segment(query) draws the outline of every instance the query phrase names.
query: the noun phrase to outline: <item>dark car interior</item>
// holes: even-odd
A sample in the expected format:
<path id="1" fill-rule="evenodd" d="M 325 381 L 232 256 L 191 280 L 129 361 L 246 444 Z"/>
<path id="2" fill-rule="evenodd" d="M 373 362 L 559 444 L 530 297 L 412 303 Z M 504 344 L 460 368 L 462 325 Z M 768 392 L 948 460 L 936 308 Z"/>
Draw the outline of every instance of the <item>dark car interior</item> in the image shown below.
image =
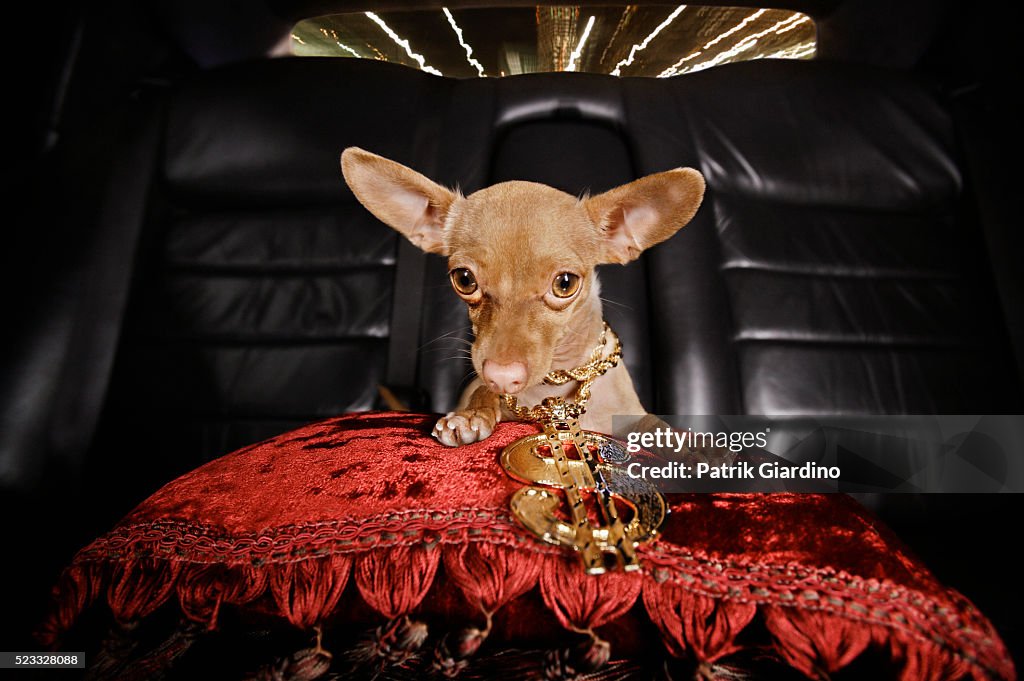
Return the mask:
<path id="1" fill-rule="evenodd" d="M 806 13 L 817 27 L 815 58 L 727 63 L 667 78 L 601 73 L 534 73 L 497 78 L 441 77 L 385 60 L 288 56 L 280 47 L 300 20 L 339 12 L 441 10 L 441 5 L 395 1 L 265 0 L 250 3 L 151 0 L 17 7 L 11 92 L 16 124 L 4 273 L 8 319 L 0 377 L 0 491 L 5 540 L 3 649 L 33 649 L 31 630 L 46 609 L 48 590 L 75 551 L 172 478 L 227 452 L 319 418 L 382 407 L 377 386 L 389 385 L 418 412 L 451 410 L 472 369 L 452 348 L 471 337 L 464 306 L 449 289 L 444 259 L 422 254 L 362 208 L 342 181 L 337 157 L 355 145 L 393 159 L 466 193 L 512 178 L 542 182 L 572 193 L 599 192 L 648 174 L 686 165 L 703 171 L 709 189 L 692 224 L 626 268 L 607 266 L 601 272 L 607 319 L 623 340 L 625 359 L 646 409 L 658 414 L 1020 414 L 1024 397 L 1024 284 L 1021 274 L 1022 235 L 1009 214 L 1017 174 L 1009 156 L 1018 125 L 1008 68 L 1016 25 L 987 3 L 799 0 L 755 4 Z M 1016 494 L 893 494 L 866 500 L 942 580 L 975 601 L 1020 660 L 1019 588 L 1012 558 L 1022 504 Z M 451 0 L 455 13 L 481 2 Z M 676 6 L 639 5 L 666 14 Z M 744 0 L 708 5 L 756 6 Z"/>

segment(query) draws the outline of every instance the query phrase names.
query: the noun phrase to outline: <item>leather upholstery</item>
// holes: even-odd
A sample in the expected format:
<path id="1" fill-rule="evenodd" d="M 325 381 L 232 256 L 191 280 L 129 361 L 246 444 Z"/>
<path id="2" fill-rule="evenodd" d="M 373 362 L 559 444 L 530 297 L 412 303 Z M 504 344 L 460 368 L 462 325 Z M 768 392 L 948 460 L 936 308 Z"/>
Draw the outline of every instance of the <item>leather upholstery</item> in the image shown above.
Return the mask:
<path id="1" fill-rule="evenodd" d="M 176 471 L 312 418 L 370 408 L 385 371 L 394 277 L 397 237 L 357 204 L 341 180 L 337 154 L 353 144 L 396 159 L 466 193 L 508 178 L 544 181 L 573 193 L 600 191 L 652 172 L 687 165 L 700 168 L 709 182 L 705 203 L 691 225 L 626 268 L 604 266 L 601 273 L 607 316 L 625 341 L 627 361 L 646 407 L 659 413 L 992 413 L 1016 410 L 1021 397 L 1006 367 L 1010 355 L 971 221 L 965 217 L 964 182 L 949 115 L 933 92 L 905 75 L 825 63 L 759 62 L 726 66 L 670 80 L 618 79 L 590 75 L 550 74 L 495 80 L 452 81 L 385 64 L 352 60 L 289 59 L 240 65 L 201 74 L 172 95 L 163 131 L 158 190 L 151 204 L 99 444 L 108 452 L 131 435 L 123 426 L 135 412 L 160 413 L 174 425 L 161 453 Z M 471 370 L 456 350 L 469 335 L 463 306 L 448 289 L 443 258 L 428 256 L 417 374 L 438 412 L 452 407 Z"/>
<path id="2" fill-rule="evenodd" d="M 146 403 L 157 407 L 179 424 L 177 436 L 167 443 L 169 456 L 205 459 L 290 426 L 335 413 L 371 408 L 384 375 L 397 235 L 368 215 L 345 187 L 339 169 L 340 150 L 359 143 L 415 167 L 418 110 L 443 110 L 451 84 L 403 68 L 367 69 L 363 63 L 341 79 L 330 59 L 302 63 L 283 61 L 210 72 L 176 92 L 169 107 L 160 174 L 163 180 L 140 258 L 142 267 L 132 300 L 115 374 L 104 439 L 120 428 L 113 416 Z M 377 108 L 360 105 L 367 100 L 377 101 Z"/>
<path id="3" fill-rule="evenodd" d="M 934 93 L 900 74 L 828 63 L 776 62 L 739 64 L 670 81 L 625 81 L 624 89 L 643 175 L 695 157 L 710 186 L 702 218 L 651 259 L 658 261 L 676 256 L 700 259 L 699 282 L 672 287 L 673 297 L 660 306 L 685 344 L 700 343 L 693 335 L 715 334 L 702 347 L 728 344 L 729 359 L 708 353 L 726 369 L 709 378 L 724 385 L 737 384 L 738 394 L 720 397 L 716 408 L 735 406 L 745 413 L 787 414 L 908 413 L 997 413 L 1019 403 L 1019 389 L 1005 371 L 1009 357 L 1001 321 L 991 311 L 992 292 L 985 285 L 987 273 L 971 253 L 980 247 L 980 236 L 963 223 L 962 179 L 951 120 Z M 672 371 L 668 380 L 683 382 L 674 394 L 701 395 L 703 387 Z M 691 299 L 693 289 L 711 290 L 717 309 Z M 703 407 L 685 396 L 668 407 L 683 413 Z"/>

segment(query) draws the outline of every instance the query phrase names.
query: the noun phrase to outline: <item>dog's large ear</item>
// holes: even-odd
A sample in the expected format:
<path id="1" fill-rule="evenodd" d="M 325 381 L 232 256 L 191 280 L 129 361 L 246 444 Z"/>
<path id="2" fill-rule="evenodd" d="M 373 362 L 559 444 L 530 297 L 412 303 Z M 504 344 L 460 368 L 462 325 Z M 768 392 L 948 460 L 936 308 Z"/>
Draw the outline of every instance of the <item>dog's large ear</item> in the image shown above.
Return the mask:
<path id="1" fill-rule="evenodd" d="M 346 182 L 362 205 L 383 222 L 399 232 L 424 251 L 444 255 L 448 255 L 443 230 L 448 212 L 456 198 L 456 194 L 403 165 L 356 147 L 348 147 L 341 154 L 341 167 Z"/>
<path id="2" fill-rule="evenodd" d="M 642 251 L 669 238 L 690 221 L 701 203 L 705 186 L 704 179 L 698 171 L 690 168 L 679 168 L 650 175 L 585 200 L 585 207 L 591 219 L 602 231 L 605 245 L 603 262 L 624 264 L 637 258 Z"/>

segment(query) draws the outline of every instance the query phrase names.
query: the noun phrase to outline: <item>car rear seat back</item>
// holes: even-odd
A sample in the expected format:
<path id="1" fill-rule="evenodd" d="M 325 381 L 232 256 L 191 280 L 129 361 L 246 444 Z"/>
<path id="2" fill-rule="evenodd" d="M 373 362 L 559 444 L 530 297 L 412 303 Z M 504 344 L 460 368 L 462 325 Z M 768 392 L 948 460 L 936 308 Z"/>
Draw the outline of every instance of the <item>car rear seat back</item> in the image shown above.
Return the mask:
<path id="1" fill-rule="evenodd" d="M 708 180 L 708 197 L 693 226 L 650 256 L 652 269 L 658 273 L 650 291 L 663 330 L 657 334 L 664 359 L 683 364 L 661 372 L 672 413 L 847 414 L 1003 413 L 1021 404 L 1012 355 L 990 281 L 981 232 L 971 217 L 951 118 L 934 92 L 903 74 L 839 64 L 766 60 L 733 65 L 667 81 L 633 79 L 622 82 L 641 175 L 693 158 Z M 708 370 L 696 365 L 711 360 L 717 373 L 700 378 Z"/>
<path id="2" fill-rule="evenodd" d="M 935 94 L 906 76 L 824 63 L 766 61 L 727 66 L 669 80 L 550 74 L 494 80 L 453 81 L 386 64 L 346 59 L 288 59 L 240 65 L 200 74 L 170 97 L 162 133 L 160 166 L 137 261 L 134 286 L 97 443 L 97 454 L 113 467 L 124 443 L 145 443 L 155 481 L 301 422 L 373 406 L 378 384 L 385 380 L 393 303 L 398 236 L 361 208 L 341 180 L 337 156 L 353 144 L 399 161 L 466 193 L 500 180 L 544 181 L 574 194 L 600 191 L 677 165 L 698 167 L 709 181 L 705 203 L 691 225 L 629 266 L 601 268 L 606 315 L 624 340 L 627 361 L 645 405 L 656 413 L 980 413 L 1013 411 L 1020 404 L 1009 352 L 984 268 L 976 268 L 981 236 L 969 217 L 951 121 Z M 439 412 L 452 407 L 471 370 L 456 348 L 470 336 L 462 303 L 449 291 L 443 258 L 427 256 L 417 378 Z"/>
<path id="3" fill-rule="evenodd" d="M 343 183 L 339 162 L 341 149 L 357 144 L 420 169 L 443 182 L 475 188 L 472 169 L 446 165 L 443 141 L 455 83 L 396 66 L 358 62 L 339 71 L 334 60 L 272 61 L 205 73 L 172 94 L 168 102 L 158 177 L 136 265 L 136 280 L 96 445 L 104 472 L 130 462 L 142 442 L 153 462 L 153 483 L 221 453 L 317 418 L 371 407 L 385 375 L 398 235 L 366 212 Z M 431 263 L 423 335 L 441 337 L 454 326 L 464 326 L 458 302 L 437 294 L 447 287 L 443 263 Z M 421 376 L 441 400 L 449 400 L 467 369 L 459 362 L 440 361 L 433 344 L 426 344 Z M 459 131 L 472 132 L 468 122 Z"/>

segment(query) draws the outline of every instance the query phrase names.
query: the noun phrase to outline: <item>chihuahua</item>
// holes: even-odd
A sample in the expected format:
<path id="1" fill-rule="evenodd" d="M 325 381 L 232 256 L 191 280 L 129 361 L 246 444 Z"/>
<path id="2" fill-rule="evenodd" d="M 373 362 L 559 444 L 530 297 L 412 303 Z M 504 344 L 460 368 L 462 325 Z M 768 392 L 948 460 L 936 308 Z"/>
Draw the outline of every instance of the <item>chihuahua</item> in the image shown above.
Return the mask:
<path id="1" fill-rule="evenodd" d="M 500 395 L 514 395 L 520 404 L 531 406 L 550 396 L 570 399 L 576 386 L 574 380 L 556 387 L 545 383 L 545 376 L 553 370 L 570 369 L 589 362 L 604 328 L 596 265 L 610 263 L 627 264 L 648 248 L 669 238 L 692 219 L 702 200 L 705 184 L 699 171 L 683 167 L 650 175 L 592 197 L 576 197 L 542 184 L 523 181 L 502 182 L 465 197 L 400 164 L 352 146 L 340 156 L 344 179 L 362 205 L 380 220 L 402 234 L 420 249 L 447 257 L 452 288 L 467 304 L 474 337 L 470 356 L 477 376 L 464 392 L 456 410 L 439 419 L 432 434 L 448 447 L 467 444 L 489 437 L 498 422 L 516 418 Z M 646 416 L 626 367 L 620 363 L 596 379 L 580 424 L 583 429 L 611 433 L 613 415 L 641 417 Z M 617 341 L 610 333 L 609 347 Z"/>

